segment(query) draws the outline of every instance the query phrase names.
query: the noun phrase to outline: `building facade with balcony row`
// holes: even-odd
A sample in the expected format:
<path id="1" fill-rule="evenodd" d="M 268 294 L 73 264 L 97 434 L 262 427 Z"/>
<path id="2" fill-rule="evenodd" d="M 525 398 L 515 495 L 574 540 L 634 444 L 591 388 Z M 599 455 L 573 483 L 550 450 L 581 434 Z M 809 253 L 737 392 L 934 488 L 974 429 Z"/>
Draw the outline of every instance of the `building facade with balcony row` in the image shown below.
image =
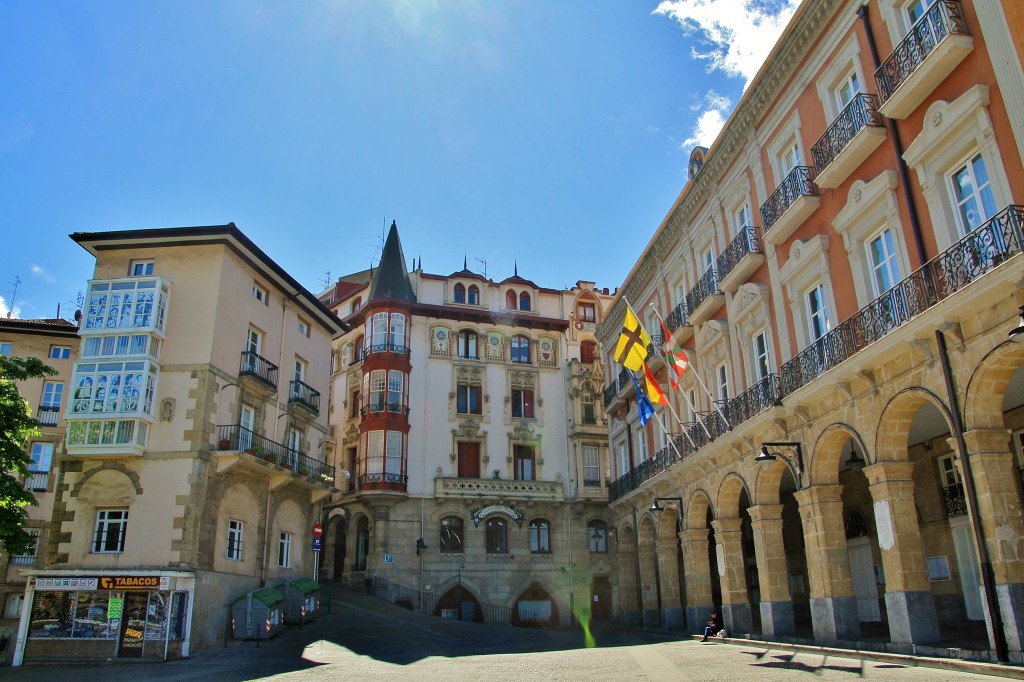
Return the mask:
<path id="1" fill-rule="evenodd" d="M 324 459 L 328 419 L 317 386 L 326 391 L 332 338 L 348 328 L 233 225 L 72 234 L 72 238 L 97 259 L 94 277 L 89 282 L 79 328 L 80 352 L 76 354 L 62 415 L 68 426 L 59 462 L 44 556 L 29 569 L 13 662 L 180 657 L 220 642 L 226 634 L 231 603 L 247 592 L 314 572 L 310 530 L 334 484 L 334 470 Z"/>
<path id="2" fill-rule="evenodd" d="M 16 357 L 36 357 L 56 371 L 56 375 L 18 382 L 18 390 L 25 399 L 32 414 L 40 423 L 39 434 L 24 445 L 31 460 L 28 476 L 23 479 L 24 486 L 34 494 L 37 503 L 27 508 L 26 530 L 35 536 L 35 545 L 26 553 L 15 555 L 0 551 L 0 605 L 3 609 L 0 619 L 0 638 L 12 644 L 16 639 L 18 623 L 22 612 L 26 581 L 23 571 L 42 566 L 43 551 L 49 536 L 57 472 L 56 463 L 63 454 L 64 437 L 66 426 L 62 414 L 72 375 L 73 358 L 77 357 L 79 346 L 78 327 L 73 323 L 59 318 L 26 320 L 20 319 L 0 319 L 0 355 Z M 0 652 L 0 665 L 9 662 L 14 647 L 9 645 Z"/>
<path id="3" fill-rule="evenodd" d="M 350 585 L 371 587 L 379 595 L 436 616 L 481 622 L 510 622 L 526 625 L 565 625 L 584 611 L 596 619 L 611 619 L 616 565 L 607 507 L 609 460 L 601 397 L 604 372 L 593 335 L 612 296 L 585 281 L 566 291 L 543 288 L 517 274 L 497 283 L 465 268 L 446 276 L 406 267 L 397 228 L 393 222 L 377 269 L 342 279 L 320 297 L 352 328 L 334 344 L 331 398 L 331 424 L 337 468 L 349 472 L 344 488 L 326 504 L 324 576 Z"/>
<path id="4" fill-rule="evenodd" d="M 1024 222 L 1024 85 L 1020 42 L 1024 13 L 1019 3 L 975 0 L 809 0 L 803 3 L 710 149 L 694 149 L 687 183 L 628 277 L 598 333 L 608 368 L 604 394 L 615 473 L 610 498 L 619 540 L 621 618 L 647 625 L 702 627 L 711 609 L 719 609 L 730 632 L 835 642 L 882 634 L 893 651 L 939 644 L 970 623 L 977 648 L 1019 661 L 1024 637 L 1024 535 L 1019 478 L 1024 412 L 1024 348 L 1006 339 L 1024 299 L 1021 227 Z M 611 355 L 623 323 L 626 300 L 660 343 L 659 314 L 692 360 L 679 391 L 667 391 L 679 418 L 666 413 L 667 434 L 652 420 L 640 428 L 631 380 Z M 663 355 L 656 345 L 649 361 L 667 389 Z"/>

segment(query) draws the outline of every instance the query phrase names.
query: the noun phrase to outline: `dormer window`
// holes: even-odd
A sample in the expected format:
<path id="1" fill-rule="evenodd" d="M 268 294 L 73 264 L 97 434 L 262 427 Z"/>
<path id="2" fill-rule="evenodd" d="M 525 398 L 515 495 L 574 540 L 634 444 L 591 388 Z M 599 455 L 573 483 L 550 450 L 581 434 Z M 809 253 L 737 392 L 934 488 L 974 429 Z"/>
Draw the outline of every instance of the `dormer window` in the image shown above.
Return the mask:
<path id="1" fill-rule="evenodd" d="M 529 294 L 524 291 L 519 296 L 519 310 L 523 311 L 527 311 L 531 310 L 531 299 Z"/>
<path id="2" fill-rule="evenodd" d="M 471 305 L 480 305 L 480 299 L 479 288 L 475 285 L 470 285 L 468 288 L 468 298 L 467 302 Z"/>
<path id="3" fill-rule="evenodd" d="M 454 287 L 454 303 L 466 303 L 466 290 L 465 286 L 461 283 L 457 283 Z"/>
<path id="4" fill-rule="evenodd" d="M 517 297 L 515 291 L 510 289 L 506 292 L 505 301 L 506 308 L 513 310 L 517 309 Z"/>

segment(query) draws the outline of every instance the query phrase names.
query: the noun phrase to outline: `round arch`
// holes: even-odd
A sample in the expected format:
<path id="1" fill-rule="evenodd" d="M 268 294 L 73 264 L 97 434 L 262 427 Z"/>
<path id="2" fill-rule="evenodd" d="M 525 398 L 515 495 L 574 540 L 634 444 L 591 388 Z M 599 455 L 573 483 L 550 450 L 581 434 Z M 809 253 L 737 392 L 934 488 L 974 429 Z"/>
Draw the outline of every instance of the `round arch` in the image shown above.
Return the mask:
<path id="1" fill-rule="evenodd" d="M 714 518 L 714 510 L 712 505 L 710 496 L 702 489 L 698 489 L 691 494 L 684 517 L 684 522 L 686 529 L 703 529 L 707 527 L 707 518 L 709 510 Z"/>
<path id="2" fill-rule="evenodd" d="M 747 499 L 751 499 L 748 487 L 741 475 L 735 472 L 731 472 L 725 476 L 719 488 L 717 508 L 720 512 L 715 518 L 736 518 L 740 516 L 740 503 L 743 492 L 747 492 Z"/>
<path id="3" fill-rule="evenodd" d="M 1003 413 L 1006 394 L 1013 376 L 1024 363 L 1024 345 L 1006 341 L 988 352 L 981 360 L 968 380 L 963 408 L 965 419 L 965 430 L 988 428 L 1005 428 Z"/>

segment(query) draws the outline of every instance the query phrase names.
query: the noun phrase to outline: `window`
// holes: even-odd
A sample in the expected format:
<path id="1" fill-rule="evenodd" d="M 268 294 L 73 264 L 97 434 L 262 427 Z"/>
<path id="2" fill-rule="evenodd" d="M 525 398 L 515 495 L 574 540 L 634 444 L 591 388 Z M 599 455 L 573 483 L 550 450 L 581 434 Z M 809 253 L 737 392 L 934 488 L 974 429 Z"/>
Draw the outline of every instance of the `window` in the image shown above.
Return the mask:
<path id="1" fill-rule="evenodd" d="M 501 518 L 492 518 L 486 520 L 485 527 L 485 532 L 486 536 L 485 541 L 486 553 L 491 554 L 503 554 L 507 553 L 507 522 Z"/>
<path id="2" fill-rule="evenodd" d="M 789 145 L 785 147 L 779 158 L 779 162 L 782 173 L 780 180 L 785 178 L 790 172 L 800 164 L 800 151 L 798 142 L 792 141 Z"/>
<path id="3" fill-rule="evenodd" d="M 815 342 L 822 338 L 830 329 L 830 321 L 826 299 L 826 293 L 823 284 L 819 283 L 806 293 L 807 310 L 811 343 Z"/>
<path id="4" fill-rule="evenodd" d="M 581 421 L 583 425 L 593 425 L 597 423 L 594 395 L 590 393 L 585 392 L 580 394 L 581 410 Z"/>
<path id="5" fill-rule="evenodd" d="M 351 302 L 350 313 L 354 313 L 360 309 L 361 305 L 361 297 L 357 297 Z"/>
<path id="6" fill-rule="evenodd" d="M 255 408 L 244 403 L 241 407 L 240 418 L 239 441 L 239 450 L 246 450 L 252 447 L 255 424 L 256 412 Z"/>
<path id="7" fill-rule="evenodd" d="M 517 388 L 511 389 L 511 413 L 513 418 L 525 418 L 529 419 L 534 418 L 534 404 L 533 391 L 529 389 Z"/>
<path id="8" fill-rule="evenodd" d="M 833 93 L 838 112 L 842 112 L 852 101 L 856 95 L 860 93 L 861 89 L 857 73 L 852 72 L 834 88 Z"/>
<path id="9" fill-rule="evenodd" d="M 579 301 L 577 304 L 577 317 L 578 321 L 592 323 L 596 322 L 596 307 L 594 303 L 589 301 Z"/>
<path id="10" fill-rule="evenodd" d="M 69 359 L 71 354 L 71 348 L 67 346 L 51 346 L 49 356 L 52 359 Z"/>
<path id="11" fill-rule="evenodd" d="M 583 445 L 582 450 L 583 457 L 584 487 L 600 487 L 601 483 L 599 447 L 591 445 Z"/>
<path id="12" fill-rule="evenodd" d="M 644 461 L 648 458 L 647 437 L 647 433 L 645 428 L 642 427 L 637 430 L 638 436 L 638 449 L 640 461 Z"/>
<path id="13" fill-rule="evenodd" d="M 481 389 L 480 385 L 459 384 L 457 387 L 457 413 L 462 414 L 481 414 L 481 405 L 480 401 Z"/>
<path id="14" fill-rule="evenodd" d="M 18 619 L 21 615 L 21 611 L 25 595 L 21 594 L 9 593 L 4 613 L 4 617 L 8 619 Z"/>
<path id="15" fill-rule="evenodd" d="M 607 553 L 607 526 L 605 522 L 600 520 L 595 520 L 588 523 L 588 548 L 591 553 Z"/>
<path id="16" fill-rule="evenodd" d="M 298 456 L 300 455 L 302 442 L 302 430 L 292 427 L 288 429 L 287 436 L 288 462 L 285 463 L 294 468 L 297 464 Z"/>
<path id="17" fill-rule="evenodd" d="M 389 341 L 392 352 L 401 352 L 405 346 L 405 315 L 398 313 L 392 313 L 390 317 L 390 330 Z"/>
<path id="18" fill-rule="evenodd" d="M 384 312 L 380 312 L 373 315 L 370 326 L 370 332 L 371 336 L 370 345 L 373 347 L 382 347 L 387 343 L 388 325 L 388 313 Z"/>
<path id="19" fill-rule="evenodd" d="M 925 15 L 927 11 L 937 0 L 911 0 L 905 7 L 907 17 L 909 26 L 913 26 Z"/>
<path id="20" fill-rule="evenodd" d="M 384 410 L 387 370 L 372 370 L 369 375 L 369 402 L 368 406 L 370 412 L 379 412 Z"/>
<path id="21" fill-rule="evenodd" d="M 128 514 L 128 509 L 102 509 L 97 511 L 97 516 L 92 547 L 92 553 L 122 553 L 124 549 L 125 536 Z"/>
<path id="22" fill-rule="evenodd" d="M 349 410 L 348 417 L 351 419 L 359 416 L 359 410 L 361 406 L 360 401 L 360 391 L 357 390 L 352 391 L 349 403 Z"/>
<path id="23" fill-rule="evenodd" d="M 523 311 L 527 311 L 531 310 L 531 299 L 529 294 L 525 291 L 520 293 L 519 298 L 519 310 Z"/>
<path id="24" fill-rule="evenodd" d="M 95 282 L 89 285 L 87 293 L 87 304 L 83 320 L 83 329 L 99 329 L 114 330 L 120 328 L 135 328 L 150 327 L 163 332 L 165 322 L 168 291 L 165 285 L 160 286 L 159 280 L 152 279 L 137 279 L 108 282 Z"/>
<path id="25" fill-rule="evenodd" d="M 950 177 L 959 222 L 960 234 L 964 235 L 976 228 L 996 214 L 996 207 L 992 188 L 983 158 L 979 153 L 954 171 Z"/>
<path id="26" fill-rule="evenodd" d="M 891 289 L 900 279 L 899 265 L 895 249 L 892 231 L 887 228 L 867 243 L 868 258 L 872 271 L 872 280 L 875 298 Z"/>
<path id="27" fill-rule="evenodd" d="M 456 283 L 454 287 L 454 299 L 453 299 L 455 303 L 466 303 L 466 289 L 464 285 L 460 283 Z"/>
<path id="28" fill-rule="evenodd" d="M 229 520 L 228 525 L 228 529 L 226 553 L 226 558 L 235 561 L 241 561 L 243 556 L 242 552 L 243 546 L 243 533 L 244 525 L 242 521 L 233 520 Z"/>
<path id="29" fill-rule="evenodd" d="M 943 488 L 948 488 L 952 486 L 959 485 L 961 481 L 960 473 L 956 465 L 955 455 L 949 454 L 938 458 L 937 462 L 940 472 L 940 482 Z"/>
<path id="30" fill-rule="evenodd" d="M 462 553 L 464 550 L 463 537 L 463 522 L 461 518 L 452 516 L 441 520 L 439 536 L 439 544 L 441 553 Z"/>
<path id="31" fill-rule="evenodd" d="M 56 382 L 46 381 L 44 383 L 43 392 L 41 400 L 41 407 L 56 409 L 61 408 L 64 385 L 62 382 Z"/>
<path id="32" fill-rule="evenodd" d="M 354 355 L 353 364 L 363 360 L 365 352 L 365 337 L 361 335 L 357 337 L 357 338 L 353 346 L 354 350 Z"/>
<path id="33" fill-rule="evenodd" d="M 258 283 L 254 282 L 252 288 L 252 295 L 256 300 L 268 305 L 269 297 L 267 290 Z"/>
<path id="34" fill-rule="evenodd" d="M 516 294 L 514 290 L 507 290 L 505 298 L 505 302 L 506 308 L 514 310 L 517 306 L 517 298 Z"/>
<path id="35" fill-rule="evenodd" d="M 478 359 L 478 338 L 476 333 L 471 330 L 461 330 L 458 336 L 458 357 L 465 359 Z"/>
<path id="36" fill-rule="evenodd" d="M 155 379 L 155 368 L 146 362 L 114 363 L 78 363 L 75 371 L 72 413 L 77 414 L 102 413 L 113 414 L 139 413 L 152 414 L 152 404 Z"/>
<path id="37" fill-rule="evenodd" d="M 480 299 L 479 288 L 475 285 L 470 285 L 468 289 L 468 298 L 467 302 L 471 305 L 479 305 L 480 302 L 479 297 Z"/>
<path id="38" fill-rule="evenodd" d="M 534 455 L 534 449 L 528 446 L 517 445 L 513 446 L 515 474 L 515 480 L 531 481 L 535 480 Z"/>
<path id="39" fill-rule="evenodd" d="M 282 532 L 281 531 L 279 540 L 278 567 L 283 568 L 288 568 L 290 565 L 290 555 L 292 540 L 292 533 Z"/>
<path id="40" fill-rule="evenodd" d="M 931 582 L 940 581 L 946 581 L 951 579 L 948 558 L 945 556 L 938 556 L 934 557 L 928 557 L 928 564 L 929 578 Z"/>
<path id="41" fill-rule="evenodd" d="M 8 356 L 12 354 L 12 343 L 8 342 L 0 342 L 0 355 Z"/>
<path id="42" fill-rule="evenodd" d="M 11 555 L 10 562 L 13 565 L 34 565 L 36 560 L 40 536 L 40 529 L 36 528 L 23 528 L 24 531 L 32 537 L 32 541 L 24 554 L 15 555 Z"/>
<path id="43" fill-rule="evenodd" d="M 746 227 L 753 226 L 750 207 L 748 203 L 744 203 L 741 207 L 734 212 L 733 219 L 734 234 L 739 235 Z"/>
<path id="44" fill-rule="evenodd" d="M 388 374 L 387 399 L 388 410 L 391 412 L 401 412 L 405 405 L 403 388 L 404 386 L 404 374 L 399 370 L 389 370 Z"/>
<path id="45" fill-rule="evenodd" d="M 530 339 L 522 335 L 517 335 L 512 337 L 511 342 L 511 356 L 512 362 L 530 364 Z"/>
<path id="46" fill-rule="evenodd" d="M 49 475 L 51 470 L 54 450 L 54 444 L 50 442 L 36 442 L 31 444 L 30 455 L 29 474 L 26 481 L 26 489 L 40 492 L 47 491 Z"/>
<path id="47" fill-rule="evenodd" d="M 753 346 L 755 377 L 755 381 L 760 381 L 766 378 L 770 373 L 770 361 L 769 350 L 765 331 L 761 330 L 756 333 L 753 338 Z"/>
<path id="48" fill-rule="evenodd" d="M 596 352 L 596 343 L 592 341 L 583 341 L 580 345 L 580 361 L 584 364 L 593 364 Z"/>
<path id="49" fill-rule="evenodd" d="M 619 475 L 622 476 L 630 470 L 630 464 L 628 447 L 625 443 L 621 443 L 618 448 L 619 458 Z"/>
<path id="50" fill-rule="evenodd" d="M 729 390 L 727 369 L 725 363 L 723 363 L 716 368 L 716 374 L 718 386 L 718 391 L 719 401 L 724 402 L 729 399 Z"/>
<path id="51" fill-rule="evenodd" d="M 713 270 L 715 265 L 715 259 L 714 252 L 712 247 L 708 247 L 703 253 L 701 258 L 702 268 L 702 274 Z M 651 326 L 649 319 L 648 322 L 648 328 L 657 328 Z"/>
<path id="52" fill-rule="evenodd" d="M 154 270 L 154 262 L 151 260 L 141 260 L 139 261 L 132 261 L 130 265 L 130 271 L 129 269 L 130 276 L 149 276 L 153 274 Z"/>
<path id="53" fill-rule="evenodd" d="M 533 554 L 547 554 L 551 552 L 550 539 L 550 523 L 542 519 L 538 519 L 530 522 L 528 531 L 529 537 L 530 552 Z"/>
<path id="54" fill-rule="evenodd" d="M 303 336 L 308 338 L 310 335 L 310 325 L 304 320 L 298 317 L 296 324 L 296 328 L 299 334 Z"/>
<path id="55" fill-rule="evenodd" d="M 262 348 L 262 333 L 255 329 L 250 327 L 247 332 L 246 345 L 246 351 L 251 354 L 260 355 Z"/>
<path id="56" fill-rule="evenodd" d="M 303 359 L 295 358 L 294 364 L 293 379 L 298 382 L 304 382 L 307 364 Z"/>

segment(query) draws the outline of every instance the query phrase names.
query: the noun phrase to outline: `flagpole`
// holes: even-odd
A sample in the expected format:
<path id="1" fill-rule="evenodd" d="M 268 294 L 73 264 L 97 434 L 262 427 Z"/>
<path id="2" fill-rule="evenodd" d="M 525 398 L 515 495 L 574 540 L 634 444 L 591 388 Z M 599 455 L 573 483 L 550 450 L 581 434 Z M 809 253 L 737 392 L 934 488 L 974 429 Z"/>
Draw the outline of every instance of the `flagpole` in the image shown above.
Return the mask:
<path id="1" fill-rule="evenodd" d="M 700 376 L 699 372 L 694 370 L 695 377 L 708 396 L 713 407 L 715 408 L 722 418 L 728 430 L 731 430 L 731 426 L 715 399 Z M 667 328 L 662 317 L 652 302 L 649 306 L 653 309 L 661 324 Z M 690 408 L 693 409 L 692 403 Z M 707 431 L 706 425 L 704 430 Z"/>

